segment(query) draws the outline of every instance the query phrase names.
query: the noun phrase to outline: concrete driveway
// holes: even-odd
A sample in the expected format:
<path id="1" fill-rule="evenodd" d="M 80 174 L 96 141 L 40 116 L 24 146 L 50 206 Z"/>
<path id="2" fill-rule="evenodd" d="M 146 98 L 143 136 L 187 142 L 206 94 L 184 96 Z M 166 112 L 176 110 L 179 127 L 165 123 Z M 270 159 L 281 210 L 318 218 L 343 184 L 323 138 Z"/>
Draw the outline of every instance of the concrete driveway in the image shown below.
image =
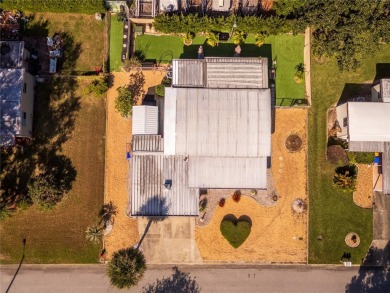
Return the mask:
<path id="1" fill-rule="evenodd" d="M 195 217 L 167 217 L 163 219 L 155 218 L 138 218 L 138 230 L 140 234 L 140 239 L 144 237 L 141 243 L 141 247 L 148 263 L 155 264 L 198 264 L 203 262 L 195 240 Z"/>

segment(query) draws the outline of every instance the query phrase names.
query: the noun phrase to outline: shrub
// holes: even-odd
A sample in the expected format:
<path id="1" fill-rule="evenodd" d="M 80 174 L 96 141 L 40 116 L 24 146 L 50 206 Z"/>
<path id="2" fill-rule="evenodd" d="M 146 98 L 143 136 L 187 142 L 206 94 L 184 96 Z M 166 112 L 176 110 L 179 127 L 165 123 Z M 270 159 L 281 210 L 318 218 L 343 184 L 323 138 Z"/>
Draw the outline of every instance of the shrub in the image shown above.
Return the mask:
<path id="1" fill-rule="evenodd" d="M 224 237 L 234 248 L 238 248 L 247 238 L 249 235 L 251 231 L 251 225 L 252 224 L 247 221 L 241 220 L 234 221 L 229 219 L 225 219 L 221 222 L 220 229 L 221 233 Z"/>
<path id="2" fill-rule="evenodd" d="M 109 263 L 107 267 L 107 274 L 110 280 L 110 283 L 114 286 L 121 289 L 125 288 L 129 288 L 136 285 L 142 277 L 146 269 L 146 264 L 144 256 L 139 250 L 132 248 L 126 248 L 118 251 L 113 254 L 112 259 Z"/>
<path id="3" fill-rule="evenodd" d="M 326 158 L 331 164 L 339 166 L 345 166 L 349 164 L 349 160 L 346 152 L 341 146 L 337 145 L 332 145 L 327 148 Z"/>
<path id="4" fill-rule="evenodd" d="M 187 32 L 183 38 L 183 41 L 184 45 L 188 46 L 192 44 L 192 41 L 194 37 L 194 33 L 188 32 Z"/>
<path id="5" fill-rule="evenodd" d="M 246 36 L 245 32 L 237 30 L 235 31 L 234 32 L 232 38 L 233 43 L 236 45 L 243 44 L 245 42 Z"/>
<path id="6" fill-rule="evenodd" d="M 127 72 L 129 72 L 131 70 L 141 66 L 141 61 L 138 57 L 134 56 L 129 59 L 126 59 L 123 63 L 123 69 Z"/>
<path id="7" fill-rule="evenodd" d="M 102 78 L 93 80 L 91 84 L 86 88 L 86 94 L 90 94 L 92 93 L 97 96 L 101 96 L 107 92 L 108 90 L 108 77 L 106 77 Z"/>
<path id="8" fill-rule="evenodd" d="M 39 174 L 41 175 L 35 176 L 29 181 L 28 187 L 28 194 L 34 204 L 36 204 L 41 208 L 45 210 L 49 210 L 62 200 L 63 196 L 65 192 L 63 187 L 62 182 L 56 179 L 51 175 Z"/>
<path id="9" fill-rule="evenodd" d="M 356 182 L 357 174 L 357 170 L 355 165 L 347 165 L 349 166 L 345 166 L 336 168 L 335 173 L 333 180 L 333 182 L 334 186 L 343 190 L 344 191 L 351 191 L 349 192 L 355 191 Z"/>
<path id="10" fill-rule="evenodd" d="M 327 146 L 338 145 L 342 147 L 344 149 L 348 149 L 348 141 L 344 140 L 343 139 L 332 136 L 331 135 L 328 139 L 328 143 Z"/>
<path id="11" fill-rule="evenodd" d="M 226 200 L 225 198 L 221 198 L 219 201 L 219 205 L 220 207 L 224 207 Z"/>
<path id="12" fill-rule="evenodd" d="M 298 64 L 295 68 L 296 72 L 294 76 L 294 79 L 297 84 L 298 82 L 298 84 L 303 82 L 305 69 L 303 63 Z"/>
<path id="13" fill-rule="evenodd" d="M 348 152 L 348 157 L 351 162 L 355 163 L 368 164 L 372 164 L 373 162 L 375 157 L 375 153 L 369 152 Z"/>
<path id="14" fill-rule="evenodd" d="M 90 241 L 95 243 L 99 243 L 101 239 L 102 235 L 102 228 L 100 228 L 98 224 L 94 224 L 94 225 L 87 228 L 86 231 L 86 239 Z"/>
<path id="15" fill-rule="evenodd" d="M 157 85 L 155 88 L 155 94 L 162 97 L 165 95 L 165 85 L 163 84 L 159 84 L 161 85 Z"/>
<path id="16" fill-rule="evenodd" d="M 134 102 L 134 100 L 132 94 L 129 89 L 125 86 L 117 88 L 117 92 L 118 94 L 115 101 L 115 107 L 116 111 L 120 113 L 122 117 L 128 117 L 131 113 Z"/>
<path id="17" fill-rule="evenodd" d="M 241 197 L 241 192 L 238 190 L 236 190 L 233 195 L 233 199 L 235 202 L 239 202 Z"/>
<path id="18" fill-rule="evenodd" d="M 206 43 L 212 47 L 218 46 L 219 41 L 218 38 L 217 34 L 212 32 L 208 33 L 206 40 Z"/>
<path id="19" fill-rule="evenodd" d="M 199 210 L 200 212 L 204 212 L 206 210 L 208 202 L 207 198 L 202 198 L 204 199 L 200 200 L 199 205 Z"/>
<path id="20" fill-rule="evenodd" d="M 12 213 L 15 210 L 13 209 L 12 209 L 6 206 L 2 206 L 1 208 L 0 206 L 0 221 L 5 219 L 11 217 Z"/>
<path id="21" fill-rule="evenodd" d="M 2 0 L 0 3 L 0 8 L 3 8 L 5 10 L 16 10 L 34 12 L 43 12 L 66 13 L 76 13 L 93 14 L 97 12 L 105 13 L 106 9 L 104 2 L 104 0 Z"/>

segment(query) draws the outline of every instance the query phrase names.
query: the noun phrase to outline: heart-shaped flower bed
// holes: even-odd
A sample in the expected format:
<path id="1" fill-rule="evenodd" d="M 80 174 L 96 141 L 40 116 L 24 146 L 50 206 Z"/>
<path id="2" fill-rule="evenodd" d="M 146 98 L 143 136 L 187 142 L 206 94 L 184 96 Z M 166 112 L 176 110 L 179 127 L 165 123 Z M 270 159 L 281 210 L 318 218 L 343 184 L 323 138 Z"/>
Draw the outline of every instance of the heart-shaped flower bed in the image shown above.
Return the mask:
<path id="1" fill-rule="evenodd" d="M 249 235 L 251 231 L 252 224 L 250 218 L 246 216 L 241 216 L 237 219 L 234 215 L 226 215 L 222 221 L 220 227 L 221 232 L 225 239 L 235 248 L 237 248 L 243 244 Z"/>

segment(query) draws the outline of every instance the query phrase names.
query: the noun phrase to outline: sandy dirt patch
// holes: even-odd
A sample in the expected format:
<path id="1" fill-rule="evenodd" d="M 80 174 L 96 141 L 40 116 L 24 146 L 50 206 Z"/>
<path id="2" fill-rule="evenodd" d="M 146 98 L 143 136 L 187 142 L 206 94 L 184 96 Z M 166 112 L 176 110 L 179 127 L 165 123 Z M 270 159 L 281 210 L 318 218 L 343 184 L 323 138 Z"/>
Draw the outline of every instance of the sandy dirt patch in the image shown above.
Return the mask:
<path id="1" fill-rule="evenodd" d="M 355 204 L 363 208 L 372 208 L 373 202 L 373 190 L 372 186 L 373 178 L 373 171 L 371 165 L 363 164 L 357 164 L 358 170 L 356 190 L 353 194 L 353 200 Z"/>
<path id="2" fill-rule="evenodd" d="M 204 262 L 236 262 L 240 261 L 251 262 L 307 262 L 307 213 L 299 214 L 293 213 L 291 205 L 297 197 L 307 202 L 307 182 L 306 161 L 307 143 L 306 129 L 307 109 L 276 109 L 275 132 L 272 136 L 272 173 L 276 191 L 279 196 L 278 203 L 273 207 L 265 207 L 252 198 L 244 195 L 238 203 L 234 202 L 230 196 L 227 200 L 224 207 L 216 207 L 211 221 L 206 227 L 196 227 L 196 239 Z M 252 230 L 246 241 L 237 249 L 233 248 L 220 233 L 220 223 L 226 214 L 234 214 L 237 218 L 243 215 L 249 216 L 252 222 Z M 296 152 L 288 152 L 285 146 L 285 140 L 291 134 L 297 134 L 302 138 L 303 144 L 300 150 Z"/>
<path id="3" fill-rule="evenodd" d="M 126 158 L 126 151 L 131 142 L 132 124 L 131 119 L 122 118 L 115 110 L 114 104 L 117 93 L 116 89 L 129 83 L 129 77 L 131 73 L 120 72 L 118 73 L 113 73 L 113 85 L 109 90 L 107 96 L 107 113 L 106 136 L 106 158 L 105 181 L 105 202 L 113 202 L 118 208 L 118 213 L 114 219 L 114 224 L 112 232 L 105 238 L 105 247 L 109 257 L 114 252 L 122 248 L 126 248 L 135 244 L 139 241 L 139 233 L 136 219 L 132 219 L 127 216 L 129 203 L 129 195 L 131 183 L 129 180 L 128 174 L 130 165 Z M 143 71 L 145 78 L 144 93 L 152 93 L 151 88 L 160 83 L 166 73 L 162 71 Z M 141 103 L 143 99 L 139 98 L 138 102 Z"/>

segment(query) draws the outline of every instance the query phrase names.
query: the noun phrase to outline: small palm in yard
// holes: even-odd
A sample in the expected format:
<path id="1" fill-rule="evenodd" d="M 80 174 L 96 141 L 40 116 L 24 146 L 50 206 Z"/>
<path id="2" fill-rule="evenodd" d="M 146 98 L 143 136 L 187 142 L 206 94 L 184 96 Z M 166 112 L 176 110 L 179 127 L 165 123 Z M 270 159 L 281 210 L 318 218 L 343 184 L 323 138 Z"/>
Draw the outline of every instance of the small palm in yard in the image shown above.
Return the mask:
<path id="1" fill-rule="evenodd" d="M 103 221 L 104 221 L 104 225 L 111 220 L 111 218 L 117 214 L 117 208 L 110 200 L 110 202 L 103 205 L 101 211 L 100 210 L 100 215 Z"/>
<path id="2" fill-rule="evenodd" d="M 102 235 L 102 228 L 100 228 L 98 224 L 94 224 L 94 225 L 87 228 L 86 231 L 86 239 L 87 239 L 95 243 L 99 243 L 101 239 Z"/>
<path id="3" fill-rule="evenodd" d="M 212 47 L 213 47 L 217 46 L 219 42 L 217 34 L 216 34 L 212 32 L 209 32 L 207 36 L 206 43 Z"/>
<path id="4" fill-rule="evenodd" d="M 136 285 L 142 277 L 146 269 L 146 264 L 145 259 L 143 253 L 138 250 L 134 248 L 125 248 L 127 249 L 122 249 L 114 253 L 112 259 L 109 263 L 107 269 L 107 274 L 110 279 L 111 284 L 116 287 L 121 289 L 125 288 L 129 288 Z"/>

